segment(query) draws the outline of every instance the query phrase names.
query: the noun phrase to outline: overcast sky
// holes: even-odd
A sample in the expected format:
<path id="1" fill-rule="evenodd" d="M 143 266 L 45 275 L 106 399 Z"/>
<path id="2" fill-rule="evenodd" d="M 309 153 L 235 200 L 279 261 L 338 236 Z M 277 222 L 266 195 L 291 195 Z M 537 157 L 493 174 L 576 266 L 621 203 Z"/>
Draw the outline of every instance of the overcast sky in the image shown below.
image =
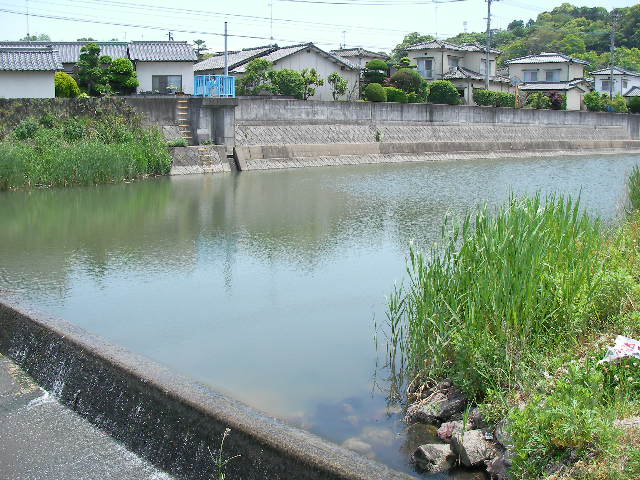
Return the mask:
<path id="1" fill-rule="evenodd" d="M 82 37 L 91 37 L 101 40 L 166 40 L 171 30 L 175 40 L 203 39 L 212 51 L 223 51 L 224 20 L 228 21 L 230 50 L 273 43 L 284 45 L 312 41 L 324 49 L 338 48 L 343 42 L 349 47 L 361 46 L 370 49 L 389 52 L 408 32 L 417 31 L 445 38 L 463 31 L 484 31 L 486 27 L 486 0 L 438 0 L 438 4 L 427 0 L 216 0 L 188 1 L 164 0 L 0 0 L 0 39 L 15 40 L 24 36 L 28 31 L 32 34 L 47 33 L 55 41 L 72 41 Z M 502 0 L 492 2 L 493 24 L 503 28 L 513 19 L 527 20 L 562 3 L 554 0 Z M 622 0 L 577 1 L 577 5 L 602 6 L 608 9 L 633 5 L 638 2 Z"/>

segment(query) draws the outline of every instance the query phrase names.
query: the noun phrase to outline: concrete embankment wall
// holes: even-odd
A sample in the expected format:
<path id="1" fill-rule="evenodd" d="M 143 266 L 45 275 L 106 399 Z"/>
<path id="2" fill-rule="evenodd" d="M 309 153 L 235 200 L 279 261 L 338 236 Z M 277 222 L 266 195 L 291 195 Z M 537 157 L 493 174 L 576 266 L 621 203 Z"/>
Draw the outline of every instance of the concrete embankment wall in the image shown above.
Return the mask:
<path id="1" fill-rule="evenodd" d="M 0 352 L 14 360 L 41 386 L 52 393 L 63 403 L 152 463 L 179 478 L 205 480 L 215 476 L 214 459 L 225 428 L 231 428 L 232 432 L 225 442 L 224 456 L 242 455 L 227 465 L 228 477 L 241 480 L 320 480 L 406 480 L 414 477 L 399 473 L 301 430 L 287 426 L 240 403 L 195 384 L 144 358 L 106 342 L 69 323 L 26 310 L 8 298 L 0 298 Z"/>
<path id="2" fill-rule="evenodd" d="M 238 167 L 243 170 L 353 164 L 444 160 L 451 159 L 517 157 L 595 153 L 640 153 L 640 116 L 621 114 L 437 105 L 357 102 L 318 102 L 286 100 L 241 99 L 236 110 L 235 154 Z"/>

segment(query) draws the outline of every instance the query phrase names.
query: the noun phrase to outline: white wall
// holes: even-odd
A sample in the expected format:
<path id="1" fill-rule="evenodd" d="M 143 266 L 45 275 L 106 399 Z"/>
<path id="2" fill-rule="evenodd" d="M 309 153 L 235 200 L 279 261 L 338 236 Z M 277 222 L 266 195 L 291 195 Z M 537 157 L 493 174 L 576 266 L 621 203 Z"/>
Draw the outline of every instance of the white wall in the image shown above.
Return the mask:
<path id="1" fill-rule="evenodd" d="M 182 88 L 184 93 L 189 94 L 193 94 L 194 83 L 193 62 L 145 62 L 137 61 L 135 64 L 139 85 L 136 92 L 152 91 L 152 75 L 182 75 Z"/>
<path id="2" fill-rule="evenodd" d="M 614 95 L 618 94 L 623 95 L 630 89 L 635 86 L 640 86 L 640 77 L 626 75 L 614 74 L 614 87 L 613 91 Z M 609 94 L 609 89 L 602 89 L 602 81 L 610 81 L 610 75 L 593 75 L 595 84 L 595 90 L 601 93 Z M 627 80 L 627 88 L 623 87 L 623 80 Z"/>
<path id="3" fill-rule="evenodd" d="M 54 71 L 0 71 L 0 98 L 51 98 L 55 97 Z"/>
<path id="4" fill-rule="evenodd" d="M 577 70 L 570 70 L 570 66 L 568 62 L 564 63 L 555 63 L 521 64 L 512 64 L 508 65 L 509 75 L 510 78 L 517 77 L 521 82 L 525 82 L 524 75 L 524 71 L 537 71 L 538 73 L 537 82 L 546 82 L 546 70 L 560 70 L 560 77 L 559 81 L 565 82 L 575 78 L 579 78 L 583 75 L 571 76 L 577 72 Z"/>
<path id="5" fill-rule="evenodd" d="M 458 65 L 480 73 L 480 64 L 482 59 L 486 59 L 486 54 L 481 52 L 470 52 L 446 50 L 442 51 L 436 50 L 426 50 L 412 50 L 408 51 L 408 56 L 417 64 L 419 59 L 426 58 L 431 58 L 433 61 L 433 78 L 427 80 L 438 80 L 442 79 L 442 75 L 449 72 L 449 56 L 460 57 Z M 495 76 L 495 72 L 496 64 L 495 60 L 496 54 L 490 54 L 490 76 Z"/>
<path id="6" fill-rule="evenodd" d="M 358 87 L 360 73 L 356 70 L 352 70 L 345 67 L 343 71 L 340 65 L 322 56 L 312 49 L 304 49 L 288 57 L 282 59 L 274 63 L 273 68 L 276 70 L 287 69 L 300 70 L 315 68 L 318 72 L 319 76 L 324 80 L 324 85 L 320 87 L 316 87 L 316 94 L 309 99 L 318 100 L 333 100 L 331 93 L 331 86 L 327 83 L 327 78 L 331 73 L 336 72 L 342 76 L 348 83 L 347 94 L 340 99 L 346 99 L 349 94 L 353 92 L 352 100 L 357 100 L 359 94 Z"/>

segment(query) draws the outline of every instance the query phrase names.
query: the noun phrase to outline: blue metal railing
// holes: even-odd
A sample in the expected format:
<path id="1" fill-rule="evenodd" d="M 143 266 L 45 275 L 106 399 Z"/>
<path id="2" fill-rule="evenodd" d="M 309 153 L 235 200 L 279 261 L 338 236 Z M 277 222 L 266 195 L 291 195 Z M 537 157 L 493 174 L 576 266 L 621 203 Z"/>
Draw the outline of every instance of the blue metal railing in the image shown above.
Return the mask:
<path id="1" fill-rule="evenodd" d="M 194 96 L 213 97 L 235 97 L 235 76 L 215 75 L 194 75 Z"/>

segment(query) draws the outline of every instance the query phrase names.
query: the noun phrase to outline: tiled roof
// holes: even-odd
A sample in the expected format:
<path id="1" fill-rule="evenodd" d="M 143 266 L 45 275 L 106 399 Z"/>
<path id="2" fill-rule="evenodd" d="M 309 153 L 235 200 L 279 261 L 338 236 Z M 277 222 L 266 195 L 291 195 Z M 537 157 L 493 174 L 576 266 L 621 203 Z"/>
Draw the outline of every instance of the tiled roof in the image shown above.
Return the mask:
<path id="1" fill-rule="evenodd" d="M 521 84 L 519 87 L 522 90 L 568 90 L 579 87 L 582 84 L 588 84 L 587 80 L 583 78 L 580 78 L 569 81 L 563 82 L 530 82 Z"/>
<path id="2" fill-rule="evenodd" d="M 277 49 L 277 47 L 272 45 L 266 46 L 256 47 L 239 51 L 228 52 L 228 68 L 231 70 L 236 67 Z M 224 54 L 222 53 L 206 59 L 194 65 L 194 71 L 199 71 L 219 69 L 224 68 Z"/>
<path id="3" fill-rule="evenodd" d="M 504 63 L 509 64 L 527 64 L 550 63 L 576 63 L 585 65 L 589 65 L 589 62 L 560 53 L 553 53 L 543 52 L 537 55 L 530 55 L 509 60 Z"/>
<path id="4" fill-rule="evenodd" d="M 418 50 L 443 49 L 465 52 L 486 52 L 486 47 L 475 43 L 456 44 L 443 40 L 431 40 L 431 41 L 414 44 L 406 47 L 406 50 Z M 501 54 L 502 51 L 495 49 L 490 49 L 489 53 Z"/>
<path id="5" fill-rule="evenodd" d="M 197 56 L 193 47 L 186 42 L 172 41 L 155 41 L 151 42 L 143 41 L 133 41 L 129 46 L 129 56 L 132 61 L 189 61 L 193 62 L 197 61 Z"/>
<path id="6" fill-rule="evenodd" d="M 461 66 L 459 66 L 451 71 L 443 75 L 443 79 L 451 80 L 460 79 L 485 80 L 486 77 L 484 75 L 474 71 Z M 499 76 L 490 76 L 490 81 L 494 82 L 505 83 L 511 83 L 511 80 L 509 78 L 498 75 Z"/>
<path id="7" fill-rule="evenodd" d="M 0 71 L 54 71 L 63 69 L 58 52 L 49 47 L 13 48 L 0 48 Z"/>
<path id="8" fill-rule="evenodd" d="M 635 76 L 640 77 L 640 73 L 624 69 L 620 67 L 614 66 L 613 71 L 614 75 L 624 75 Z M 611 75 L 611 68 L 601 69 L 596 71 L 590 72 L 594 75 Z"/>
<path id="9" fill-rule="evenodd" d="M 623 96 L 628 97 L 636 97 L 640 96 L 640 87 L 636 86 L 634 86 L 623 95 Z"/>
<path id="10" fill-rule="evenodd" d="M 28 47 L 39 46 L 44 47 L 51 46 L 58 51 L 62 63 L 75 63 L 79 60 L 81 48 L 88 43 L 97 43 L 101 50 L 100 55 L 106 55 L 115 58 L 127 57 L 127 42 L 60 42 L 39 41 L 35 42 L 0 42 L 0 48 L 5 47 Z"/>
<path id="11" fill-rule="evenodd" d="M 353 48 L 349 49 L 345 49 L 331 50 L 330 53 L 336 56 L 341 57 L 370 57 L 382 59 L 384 60 L 389 59 L 389 55 L 382 54 L 364 49 L 360 48 Z"/>

